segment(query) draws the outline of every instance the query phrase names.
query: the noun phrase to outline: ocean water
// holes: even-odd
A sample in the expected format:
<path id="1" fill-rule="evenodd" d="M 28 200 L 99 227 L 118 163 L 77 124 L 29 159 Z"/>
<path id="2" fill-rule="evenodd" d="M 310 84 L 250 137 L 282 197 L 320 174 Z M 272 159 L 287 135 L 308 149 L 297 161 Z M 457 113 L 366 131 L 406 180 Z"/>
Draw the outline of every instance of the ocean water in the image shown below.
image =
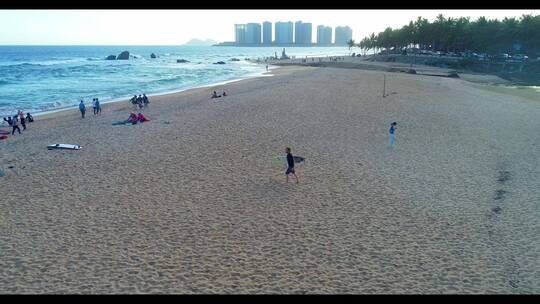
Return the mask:
<path id="1" fill-rule="evenodd" d="M 35 113 L 77 106 L 79 100 L 91 101 L 95 96 L 104 102 L 125 98 L 144 93 L 148 95 L 181 90 L 260 75 L 265 71 L 265 66 L 246 62 L 245 58 L 266 57 L 281 53 L 282 47 L 231 47 L 167 46 L 0 46 L 0 115 L 14 115 L 18 109 Z M 310 48 L 285 48 L 289 56 L 309 56 L 342 55 L 348 54 L 348 47 L 314 47 Z M 109 61 L 104 59 L 109 55 L 116 55 L 125 50 L 129 51 L 133 57 L 129 60 Z M 190 63 L 177 63 L 176 59 L 187 59 Z M 159 58 L 153 59 L 149 58 L 151 53 L 155 53 Z M 212 64 L 218 61 L 225 61 L 225 65 Z M 237 58 L 242 61 L 229 61 L 233 58 Z"/>

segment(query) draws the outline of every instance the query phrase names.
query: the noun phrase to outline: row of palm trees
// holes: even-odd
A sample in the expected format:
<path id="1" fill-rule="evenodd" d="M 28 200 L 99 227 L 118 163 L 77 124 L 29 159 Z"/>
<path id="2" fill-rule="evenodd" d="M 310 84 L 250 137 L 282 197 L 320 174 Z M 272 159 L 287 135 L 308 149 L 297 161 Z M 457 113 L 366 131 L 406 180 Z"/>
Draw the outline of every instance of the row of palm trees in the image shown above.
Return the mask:
<path id="1" fill-rule="evenodd" d="M 387 28 L 378 34 L 373 33 L 369 36 L 364 38 L 358 43 L 351 39 L 348 43 L 349 48 L 358 47 L 365 53 L 369 50 L 377 52 L 384 50 L 388 52 L 414 46 L 421 49 L 452 52 L 468 51 L 491 54 L 515 52 L 523 53 L 533 57 L 540 54 L 540 16 L 524 15 L 519 18 L 504 18 L 502 21 L 481 17 L 474 21 L 470 21 L 469 17 L 451 18 L 445 18 L 441 13 L 432 23 L 421 17 L 398 29 Z"/>

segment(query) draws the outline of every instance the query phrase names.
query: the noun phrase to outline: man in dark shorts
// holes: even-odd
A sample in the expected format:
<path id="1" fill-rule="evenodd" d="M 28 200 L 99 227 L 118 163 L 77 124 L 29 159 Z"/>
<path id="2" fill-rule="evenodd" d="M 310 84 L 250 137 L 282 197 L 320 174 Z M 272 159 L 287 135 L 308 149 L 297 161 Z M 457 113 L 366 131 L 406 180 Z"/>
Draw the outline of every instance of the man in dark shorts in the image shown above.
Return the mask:
<path id="1" fill-rule="evenodd" d="M 12 130 L 12 135 L 16 134 L 15 133 L 15 130 L 17 130 L 20 135 L 21 133 L 21 131 L 19 127 L 18 128 L 17 120 L 17 116 L 15 116 L 17 115 L 13 116 L 12 123 L 11 122 Z"/>
<path id="2" fill-rule="evenodd" d="M 291 153 L 291 148 L 289 147 L 286 148 L 287 158 L 287 163 L 288 167 L 285 174 L 286 174 L 286 178 L 287 184 L 289 181 L 289 174 L 293 174 L 296 179 L 296 182 L 299 183 L 298 177 L 296 176 L 294 166 L 294 159 L 292 154 Z"/>

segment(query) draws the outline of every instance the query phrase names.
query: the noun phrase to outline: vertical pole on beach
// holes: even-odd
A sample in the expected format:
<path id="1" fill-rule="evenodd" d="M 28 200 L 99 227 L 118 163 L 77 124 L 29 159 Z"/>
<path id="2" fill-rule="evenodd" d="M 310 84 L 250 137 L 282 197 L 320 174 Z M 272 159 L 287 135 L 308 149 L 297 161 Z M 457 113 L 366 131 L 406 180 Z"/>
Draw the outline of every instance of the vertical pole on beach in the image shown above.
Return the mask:
<path id="1" fill-rule="evenodd" d="M 384 79 L 383 77 L 383 93 L 382 97 L 385 98 L 386 93 L 385 95 L 386 80 L 386 75 L 383 75 Z"/>

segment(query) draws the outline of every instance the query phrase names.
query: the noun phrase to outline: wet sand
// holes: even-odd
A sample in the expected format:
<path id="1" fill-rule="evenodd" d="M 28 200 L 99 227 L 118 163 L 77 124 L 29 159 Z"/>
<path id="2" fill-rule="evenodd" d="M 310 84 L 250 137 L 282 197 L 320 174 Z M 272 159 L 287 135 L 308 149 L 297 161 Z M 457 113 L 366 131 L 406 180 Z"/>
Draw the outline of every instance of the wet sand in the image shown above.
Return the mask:
<path id="1" fill-rule="evenodd" d="M 90 108 L 84 121 L 75 109 L 52 114 L 31 123 L 23 135 L 0 142 L 0 167 L 6 174 L 0 178 L 0 293 L 536 293 L 540 292 L 539 138 L 540 104 L 532 100 L 478 89 L 471 83 L 458 79 L 391 73 L 386 73 L 388 97 L 381 97 L 384 72 L 334 68 L 286 67 L 275 70 L 276 76 L 246 80 L 212 88 L 202 88 L 152 98 L 150 106 L 143 113 L 153 121 L 136 126 L 112 126 L 111 121 L 126 119 L 131 106 L 126 102 L 105 105 L 101 116 L 94 118 Z M 286 146 L 291 146 L 294 154 L 306 157 L 306 163 L 296 168 L 301 184 L 285 183 L 283 164 L 276 160 Z M 81 144 L 81 151 L 47 151 L 46 146 L 53 143 Z M 394 150 L 387 149 L 389 122 L 398 121 Z M 229 96 L 215 101 L 209 98 L 211 91 L 225 88 Z"/>

